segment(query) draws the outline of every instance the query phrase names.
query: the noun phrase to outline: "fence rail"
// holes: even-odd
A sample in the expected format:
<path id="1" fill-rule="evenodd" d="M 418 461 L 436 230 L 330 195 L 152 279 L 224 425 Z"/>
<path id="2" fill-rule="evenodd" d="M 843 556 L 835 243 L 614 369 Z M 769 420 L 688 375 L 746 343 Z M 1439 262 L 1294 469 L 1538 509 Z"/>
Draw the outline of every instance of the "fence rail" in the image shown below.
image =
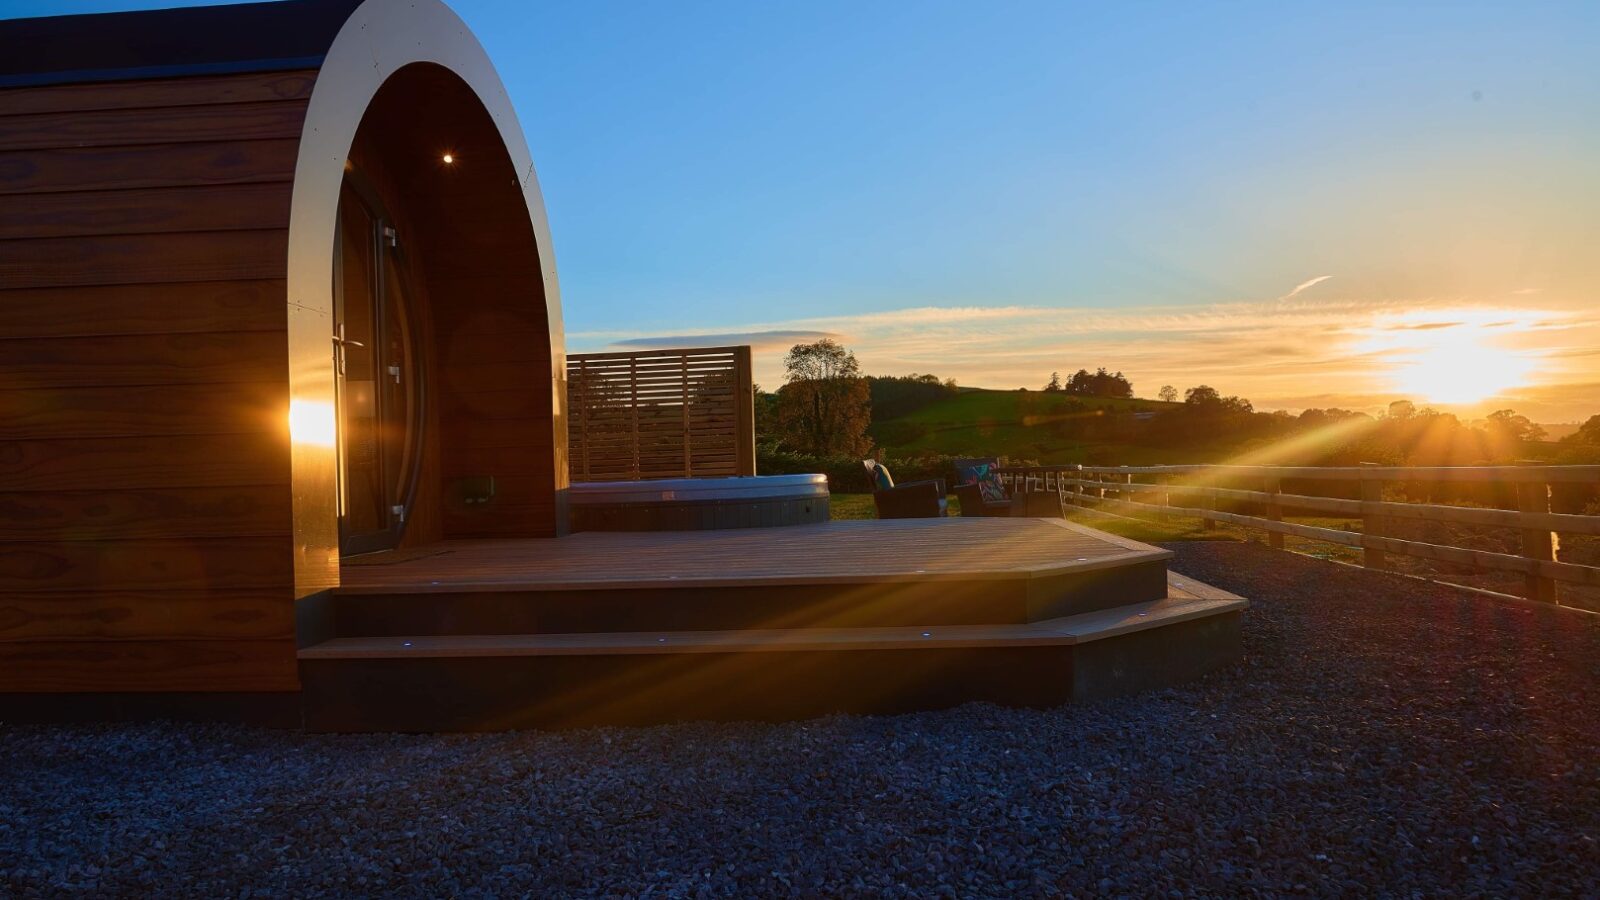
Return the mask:
<path id="1" fill-rule="evenodd" d="M 997 473 L 1012 491 L 1055 491 L 1070 503 L 1135 513 L 1200 518 L 1207 529 L 1220 521 L 1266 532 L 1272 546 L 1282 548 L 1285 535 L 1362 549 L 1364 566 L 1384 569 L 1388 553 L 1485 570 L 1523 574 L 1526 597 L 1559 603 L 1558 583 L 1600 587 L 1600 567 L 1557 560 L 1560 534 L 1600 536 L 1600 515 L 1552 512 L 1551 486 L 1600 486 L 1600 466 L 1383 467 L 1366 465 L 1355 467 L 1185 465 L 1179 466 L 1047 466 L 998 468 Z M 1509 529 L 1521 532 L 1520 553 L 1506 553 L 1406 539 L 1385 533 L 1396 519 Z M 1397 483 L 1488 485 L 1515 497 L 1517 509 L 1471 507 L 1383 499 L 1383 486 Z M 1360 518 L 1360 531 L 1282 521 L 1290 510 Z M 1287 481 L 1333 482 L 1357 489 L 1358 498 L 1339 497 L 1284 491 L 1283 483 Z"/>

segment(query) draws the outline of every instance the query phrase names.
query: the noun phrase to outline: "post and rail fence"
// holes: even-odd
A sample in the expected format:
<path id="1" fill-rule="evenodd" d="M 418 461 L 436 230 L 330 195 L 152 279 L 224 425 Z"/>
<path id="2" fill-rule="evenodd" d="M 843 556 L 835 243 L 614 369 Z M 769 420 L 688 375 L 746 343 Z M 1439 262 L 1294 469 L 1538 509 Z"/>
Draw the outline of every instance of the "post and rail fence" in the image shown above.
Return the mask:
<path id="1" fill-rule="evenodd" d="M 1600 589 L 1600 567 L 1559 561 L 1560 534 L 1600 536 L 1600 515 L 1552 512 L 1552 487 L 1572 486 L 1589 490 L 1600 484 L 1600 465 L 1526 465 L 1454 467 L 1391 467 L 1366 464 L 1354 467 L 1209 465 L 1000 467 L 995 471 L 1011 491 L 1052 490 L 1074 505 L 1132 513 L 1199 518 L 1207 529 L 1221 522 L 1266 532 L 1271 546 L 1282 549 L 1285 535 L 1361 549 L 1363 566 L 1385 569 L 1390 554 L 1458 565 L 1476 570 L 1520 573 L 1524 578 L 1524 597 L 1557 604 L 1559 583 Z M 1396 520 L 1514 529 L 1520 533 L 1520 553 L 1505 553 L 1399 538 L 1392 533 Z M 1508 508 L 1446 505 L 1432 502 L 1435 486 L 1483 485 Z M 1288 511 L 1360 519 L 1360 531 L 1283 521 Z M 1423 485 L 1429 502 L 1398 501 L 1384 497 L 1384 487 L 1397 484 Z M 1337 483 L 1332 492 L 1354 495 L 1343 497 L 1285 491 L 1285 483 Z"/>

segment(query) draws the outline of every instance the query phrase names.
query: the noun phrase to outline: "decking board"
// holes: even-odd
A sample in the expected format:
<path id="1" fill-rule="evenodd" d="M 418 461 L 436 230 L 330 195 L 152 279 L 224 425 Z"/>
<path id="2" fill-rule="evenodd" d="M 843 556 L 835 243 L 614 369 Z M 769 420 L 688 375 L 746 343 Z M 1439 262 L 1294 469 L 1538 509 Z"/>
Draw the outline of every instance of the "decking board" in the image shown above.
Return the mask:
<path id="1" fill-rule="evenodd" d="M 377 559 L 343 567 L 340 594 L 451 593 L 467 588 L 478 591 L 629 589 L 906 582 L 1033 579 L 1170 559 L 1171 552 L 1048 520 L 997 518 L 839 521 L 794 527 L 691 532 L 583 533 L 552 540 L 487 540 L 443 542 L 429 553 L 386 564 Z"/>

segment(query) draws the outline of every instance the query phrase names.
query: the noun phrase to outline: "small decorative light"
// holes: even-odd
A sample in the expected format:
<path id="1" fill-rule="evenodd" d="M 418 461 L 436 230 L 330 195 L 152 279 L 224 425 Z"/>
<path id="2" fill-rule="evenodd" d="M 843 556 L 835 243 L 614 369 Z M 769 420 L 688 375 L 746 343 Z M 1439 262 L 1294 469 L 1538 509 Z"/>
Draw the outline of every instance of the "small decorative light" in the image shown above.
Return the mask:
<path id="1" fill-rule="evenodd" d="M 442 155 L 442 162 L 448 165 L 454 163 L 455 159 L 452 153 L 447 152 Z"/>
<path id="2" fill-rule="evenodd" d="M 929 632 L 922 632 L 922 636 L 925 637 L 931 637 L 931 633 Z"/>
<path id="3" fill-rule="evenodd" d="M 411 648 L 413 645 L 411 641 L 405 641 L 402 645 L 406 648 Z"/>

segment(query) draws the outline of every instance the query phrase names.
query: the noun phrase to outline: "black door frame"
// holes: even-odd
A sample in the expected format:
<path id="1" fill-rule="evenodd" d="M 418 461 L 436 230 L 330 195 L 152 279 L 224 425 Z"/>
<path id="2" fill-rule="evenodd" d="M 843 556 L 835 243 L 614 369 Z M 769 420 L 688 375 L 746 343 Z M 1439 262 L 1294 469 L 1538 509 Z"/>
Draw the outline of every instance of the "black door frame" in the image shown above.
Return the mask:
<path id="1" fill-rule="evenodd" d="M 351 191 L 365 205 L 375 227 L 370 237 L 374 245 L 373 304 L 374 363 L 380 385 L 390 361 L 383 338 L 388 329 L 390 272 L 397 273 L 394 302 L 400 307 L 400 328 L 407 350 L 402 363 L 410 409 L 406 415 L 399 473 L 387 473 L 385 452 L 377 451 L 381 485 L 396 493 L 385 497 L 382 512 L 388 527 L 377 531 L 354 534 L 349 531 L 345 504 L 346 451 L 340 339 L 343 309 L 344 269 L 343 227 L 335 224 L 333 333 L 335 377 L 340 384 L 336 413 L 339 420 L 337 462 L 339 552 L 344 557 L 395 549 L 402 540 L 416 501 L 420 473 L 427 400 L 416 310 L 411 289 L 411 272 L 398 238 L 398 227 L 372 183 L 352 169 L 346 171 L 339 204 L 342 219 L 345 190 Z M 384 391 L 374 390 L 380 424 L 385 420 Z M 385 430 L 379 428 L 379 441 L 385 437 Z"/>

